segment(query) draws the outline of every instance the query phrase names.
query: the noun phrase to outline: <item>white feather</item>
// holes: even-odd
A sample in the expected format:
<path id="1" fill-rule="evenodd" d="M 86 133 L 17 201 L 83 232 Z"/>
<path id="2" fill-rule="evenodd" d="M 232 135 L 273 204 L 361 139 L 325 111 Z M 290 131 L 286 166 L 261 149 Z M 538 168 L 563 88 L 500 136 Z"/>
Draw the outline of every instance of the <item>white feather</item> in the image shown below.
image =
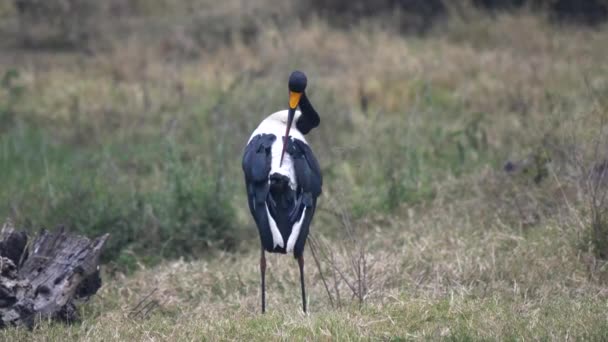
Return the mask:
<path id="1" fill-rule="evenodd" d="M 269 212 L 267 205 L 266 207 L 267 215 L 269 222 L 271 232 L 273 239 L 274 244 L 273 247 L 280 246 L 278 247 L 283 247 L 284 245 L 284 241 L 276 224 L 275 220 L 274 220 Z"/>
<path id="2" fill-rule="evenodd" d="M 255 136 L 261 134 L 272 134 L 276 136 L 276 139 L 271 148 L 271 169 L 269 174 L 278 173 L 287 176 L 290 180 L 289 186 L 295 191 L 297 184 L 293 162 L 290 155 L 286 153 L 284 156 L 282 165 L 280 165 L 280 159 L 283 146 L 283 139 L 287 126 L 288 110 L 284 110 L 272 114 L 265 119 L 260 124 L 252 134 L 249 141 Z M 302 113 L 296 110 L 289 136 L 307 143 L 302 133 L 295 127 L 295 123 Z"/>
<path id="3" fill-rule="evenodd" d="M 301 215 L 301 217 L 299 221 L 293 226 L 292 231 L 288 239 L 286 250 L 287 254 L 288 253 L 292 252 L 300 232 L 303 221 L 305 217 L 306 207 L 305 207 Z"/>

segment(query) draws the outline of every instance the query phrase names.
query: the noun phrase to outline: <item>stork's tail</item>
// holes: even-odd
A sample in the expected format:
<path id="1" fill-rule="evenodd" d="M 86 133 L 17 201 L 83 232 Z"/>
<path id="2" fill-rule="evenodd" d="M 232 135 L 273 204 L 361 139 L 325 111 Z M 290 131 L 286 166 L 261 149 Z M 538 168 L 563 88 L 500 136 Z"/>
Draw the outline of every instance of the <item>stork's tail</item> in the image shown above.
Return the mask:
<path id="1" fill-rule="evenodd" d="M 269 176 L 270 186 L 270 192 L 274 195 L 278 195 L 282 193 L 285 193 L 289 188 L 289 181 L 290 181 L 288 177 L 282 174 L 278 173 L 274 173 Z"/>
<path id="2" fill-rule="evenodd" d="M 287 239 L 293 223 L 290 219 L 296 207 L 296 198 L 294 190 L 292 190 L 290 186 L 290 178 L 280 173 L 275 172 L 269 176 L 270 187 L 268 204 L 270 212 L 272 213 L 277 224 L 282 232 L 285 232 L 285 239 Z"/>

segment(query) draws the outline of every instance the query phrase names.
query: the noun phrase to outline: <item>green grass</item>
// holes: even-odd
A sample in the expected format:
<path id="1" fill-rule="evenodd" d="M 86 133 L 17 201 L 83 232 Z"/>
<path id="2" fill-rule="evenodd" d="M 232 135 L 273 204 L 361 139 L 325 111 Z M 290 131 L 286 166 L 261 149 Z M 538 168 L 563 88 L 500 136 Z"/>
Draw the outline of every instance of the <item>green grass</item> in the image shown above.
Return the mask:
<path id="1" fill-rule="evenodd" d="M 605 146 L 608 84 L 606 64 L 608 29 L 556 28 L 540 18 L 524 13 L 478 18 L 468 23 L 453 19 L 423 37 L 402 36 L 373 20 L 347 30 L 335 28 L 319 19 L 245 23 L 255 27 L 255 34 L 244 38 L 238 8 L 229 0 L 217 13 L 183 16 L 184 8 L 167 8 L 167 15 L 154 11 L 105 33 L 103 44 L 87 54 L 77 51 L 50 52 L 22 49 L 0 39 L 0 172 L 0 215 L 29 230 L 64 224 L 73 231 L 90 236 L 111 233 L 104 256 L 104 287 L 91 301 L 81 306 L 82 322 L 68 326 L 43 321 L 34 331 L 13 328 L 0 331 L 0 340 L 70 341 L 151 340 L 606 340 L 607 266 L 592 234 L 587 172 L 606 157 L 594 146 Z M 301 315 L 297 266 L 291 257 L 269 256 L 267 316 L 259 315 L 258 239 L 246 205 L 239 159 L 250 133 L 264 116 L 286 106 L 286 76 L 296 67 L 309 74 L 309 95 L 322 117 L 322 125 L 307 137 L 323 167 L 324 191 L 312 230 L 319 253 L 319 268 L 307 250 L 307 281 L 311 315 Z M 146 318 L 129 318 L 129 312 L 154 288 L 153 299 L 161 305 Z M 262 0 L 254 6 L 263 18 L 295 10 L 290 6 L 266 6 Z M 348 283 L 359 280 L 366 298 L 361 304 Z M 512 174 L 502 171 L 507 160 L 519 166 Z M 365 264 L 365 277 L 357 279 L 357 263 Z M 207 15 L 212 17 L 216 30 L 205 30 Z M 332 304 L 320 273 L 328 283 Z"/>
<path id="2" fill-rule="evenodd" d="M 230 318 L 222 317 L 214 318 L 204 314 L 194 315 L 177 315 L 173 317 L 154 315 L 145 321 L 129 320 L 122 322 L 109 318 L 93 322 L 87 321 L 71 327 L 43 324 L 45 335 L 12 330 L 10 337 L 17 341 L 26 340 L 98 341 L 113 340 L 177 340 L 181 341 L 198 340 L 350 340 L 382 340 L 395 341 L 428 340 L 466 341 L 479 340 L 566 340 L 571 339 L 602 340 L 608 337 L 608 326 L 602 314 L 606 307 L 593 301 L 566 301 L 560 300 L 543 303 L 504 302 L 500 300 L 437 300 L 406 299 L 382 307 L 370 306 L 361 311 L 356 309 L 314 313 L 308 316 L 285 312 L 259 316 L 244 312 Z M 571 316 L 585 321 L 585 325 L 572 322 Z M 103 325 L 113 325 L 115 329 L 107 329 Z"/>
<path id="3" fill-rule="evenodd" d="M 259 315 L 259 275 L 257 271 L 257 252 L 234 255 L 230 253 L 216 255 L 212 260 L 191 262 L 177 261 L 152 269 L 142 270 L 127 278 L 110 282 L 88 303 L 81 307 L 82 322 L 69 326 L 45 321 L 33 331 L 10 329 L 0 332 L 0 337 L 10 340 L 75 340 L 98 341 L 111 339 L 160 340 L 384 340 L 522 340 L 565 340 L 570 339 L 603 340 L 608 332 L 605 313 L 606 302 L 602 285 L 586 279 L 584 265 L 564 228 L 538 227 L 539 233 L 525 238 L 517 234 L 508 235 L 495 228 L 477 234 L 464 218 L 455 222 L 439 217 L 425 217 L 423 225 L 434 229 L 420 230 L 422 225 L 395 223 L 390 236 L 375 235 L 374 240 L 386 243 L 387 250 L 370 250 L 368 256 L 372 261 L 370 281 L 375 283 L 366 304 L 359 306 L 355 301 L 345 300 L 340 308 L 331 308 L 318 274 L 309 258 L 307 279 L 310 315 L 301 315 L 297 267 L 293 258 L 274 256 L 269 257 L 267 315 Z M 152 299 L 162 304 L 145 318 L 129 316 L 132 308 L 155 288 Z M 343 283 L 338 286 L 348 295 L 348 288 Z M 444 230 L 450 224 L 454 225 L 451 231 Z"/>
<path id="4" fill-rule="evenodd" d="M 184 152 L 168 137 L 163 141 L 135 145 L 75 146 L 55 141 L 44 131 L 21 124 L 14 127 L 11 132 L 0 139 L 3 178 L 6 180 L 2 200 L 12 218 L 21 226 L 33 229 L 43 226 L 51 228 L 64 223 L 72 230 L 91 236 L 98 236 L 110 231 L 111 235 L 104 252 L 104 261 L 114 261 L 127 267 L 133 267 L 138 260 L 129 256 L 132 252 L 141 257 L 140 261 L 154 262 L 181 255 L 195 255 L 210 245 L 229 248 L 235 244 L 234 240 L 238 231 L 231 219 L 233 209 L 222 192 L 216 193 L 223 185 L 212 181 L 202 166 L 191 168 L 201 162 L 197 160 L 189 161 L 187 168 L 182 160 Z M 154 188 L 142 181 L 143 177 L 154 177 Z"/>

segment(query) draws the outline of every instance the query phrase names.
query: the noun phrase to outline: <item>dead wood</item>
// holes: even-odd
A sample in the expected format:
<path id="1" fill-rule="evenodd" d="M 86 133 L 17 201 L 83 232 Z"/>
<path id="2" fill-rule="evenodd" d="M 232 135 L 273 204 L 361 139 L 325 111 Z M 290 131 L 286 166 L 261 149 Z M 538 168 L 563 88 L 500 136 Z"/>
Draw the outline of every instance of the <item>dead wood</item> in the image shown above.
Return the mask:
<path id="1" fill-rule="evenodd" d="M 37 319 L 54 319 L 69 322 L 79 319 L 75 301 L 87 298 L 96 293 L 101 285 L 101 279 L 99 273 L 99 258 L 103 246 L 108 237 L 108 233 L 94 240 L 66 232 L 60 227 L 53 233 L 43 230 L 30 242 L 26 233 L 16 230 L 9 221 L 0 232 L 0 327 L 25 325 L 31 328 Z"/>

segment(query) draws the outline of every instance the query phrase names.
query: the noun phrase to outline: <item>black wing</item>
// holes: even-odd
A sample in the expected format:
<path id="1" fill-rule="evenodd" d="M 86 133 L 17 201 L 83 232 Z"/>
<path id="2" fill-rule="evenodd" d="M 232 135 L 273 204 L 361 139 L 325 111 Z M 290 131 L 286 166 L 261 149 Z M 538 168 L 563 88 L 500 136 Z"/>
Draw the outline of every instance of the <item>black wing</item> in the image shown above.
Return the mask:
<path id="1" fill-rule="evenodd" d="M 322 192 L 322 177 L 319 165 L 310 147 L 302 141 L 293 138 L 289 148 L 289 152 L 293 160 L 298 186 L 298 203 L 302 206 L 306 208 L 304 220 L 302 224 L 300 232 L 294 248 L 294 255 L 296 258 L 302 255 L 303 253 L 311 222 L 315 211 L 317 198 Z"/>
<path id="2" fill-rule="evenodd" d="M 322 192 L 322 177 L 319 165 L 310 147 L 302 141 L 297 139 L 291 139 L 291 143 L 288 151 L 292 158 L 296 175 L 297 182 L 303 193 L 309 193 L 315 197 L 318 197 Z"/>
<path id="3" fill-rule="evenodd" d="M 295 139 L 290 139 L 287 153 L 292 157 L 298 188 L 294 191 L 288 188 L 283 192 L 277 192 L 271 193 L 269 182 L 269 175 L 271 167 L 271 147 L 277 137 L 272 134 L 262 134 L 254 137 L 246 147 L 242 163 L 247 191 L 249 208 L 258 228 L 262 245 L 264 249 L 270 252 L 285 253 L 286 244 L 282 247 L 274 246 L 268 215 L 269 212 L 276 223 L 285 243 L 286 243 L 293 227 L 301 219 L 304 212 L 304 218 L 293 250 L 295 258 L 302 255 L 312 219 L 315 213 L 316 201 L 322 190 L 322 178 L 319 165 L 309 146 L 302 141 Z"/>
<path id="4" fill-rule="evenodd" d="M 274 134 L 262 134 L 254 137 L 246 147 L 242 162 L 242 167 L 244 172 L 247 191 L 249 208 L 258 228 L 262 245 L 264 249 L 269 251 L 273 250 L 273 240 L 267 215 L 265 202 L 267 198 L 269 190 L 268 177 L 271 167 L 271 147 L 276 138 Z"/>

